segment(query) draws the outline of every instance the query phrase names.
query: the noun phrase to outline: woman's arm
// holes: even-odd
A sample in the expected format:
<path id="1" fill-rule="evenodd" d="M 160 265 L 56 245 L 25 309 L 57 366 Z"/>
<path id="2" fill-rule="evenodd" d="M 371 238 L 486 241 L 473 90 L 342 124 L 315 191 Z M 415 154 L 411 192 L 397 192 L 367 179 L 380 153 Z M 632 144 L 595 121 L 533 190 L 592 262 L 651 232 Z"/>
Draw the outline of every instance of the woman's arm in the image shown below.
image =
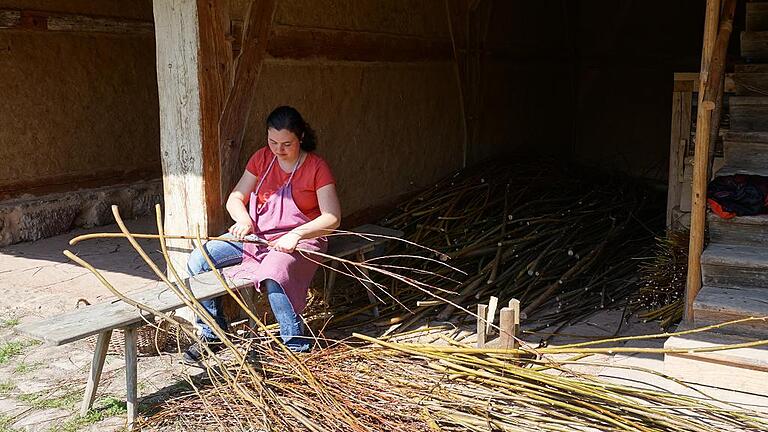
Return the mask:
<path id="1" fill-rule="evenodd" d="M 251 193 L 255 188 L 259 178 L 245 170 L 242 176 L 228 198 L 226 204 L 226 208 L 235 223 L 229 228 L 229 232 L 238 239 L 242 239 L 253 231 L 253 222 L 246 207 L 246 203 L 249 199 Z"/>
<path id="2" fill-rule="evenodd" d="M 313 220 L 295 228 L 281 237 L 275 242 L 274 247 L 277 251 L 292 253 L 300 239 L 308 239 L 326 235 L 339 226 L 341 219 L 341 211 L 336 189 L 334 184 L 330 184 L 320 188 L 316 191 L 321 215 Z"/>

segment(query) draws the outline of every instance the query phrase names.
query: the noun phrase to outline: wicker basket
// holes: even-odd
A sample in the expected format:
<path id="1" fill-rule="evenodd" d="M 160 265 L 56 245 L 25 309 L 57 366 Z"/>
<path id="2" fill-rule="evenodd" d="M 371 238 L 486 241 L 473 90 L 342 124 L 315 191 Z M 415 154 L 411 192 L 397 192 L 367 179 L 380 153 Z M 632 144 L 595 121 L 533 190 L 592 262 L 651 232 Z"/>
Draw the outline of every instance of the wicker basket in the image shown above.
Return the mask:
<path id="1" fill-rule="evenodd" d="M 137 349 L 138 355 L 147 356 L 153 356 L 165 351 L 169 348 L 175 351 L 177 347 L 176 339 L 179 339 L 179 345 L 185 346 L 189 343 L 185 333 L 177 330 L 178 323 L 171 323 L 167 320 L 156 317 L 153 325 L 147 324 L 136 329 Z M 125 341 L 124 332 L 121 328 L 112 332 L 107 353 L 113 355 L 123 356 L 125 352 Z M 95 350 L 98 335 L 92 335 L 84 340 Z M 85 299 L 79 299 L 77 303 L 76 308 L 82 305 L 88 306 L 91 304 Z M 176 312 L 171 312 L 169 315 L 173 316 Z"/>

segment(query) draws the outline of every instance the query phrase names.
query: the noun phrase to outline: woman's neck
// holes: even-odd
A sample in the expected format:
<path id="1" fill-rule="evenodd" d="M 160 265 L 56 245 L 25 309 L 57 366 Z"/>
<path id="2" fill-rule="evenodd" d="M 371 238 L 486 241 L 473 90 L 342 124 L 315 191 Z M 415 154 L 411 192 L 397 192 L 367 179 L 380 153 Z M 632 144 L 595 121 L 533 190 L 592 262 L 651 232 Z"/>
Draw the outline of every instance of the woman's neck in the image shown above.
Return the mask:
<path id="1" fill-rule="evenodd" d="M 300 161 L 302 157 L 303 153 L 301 150 L 298 154 L 297 158 L 292 160 L 282 159 L 278 159 L 278 163 L 279 163 L 281 168 L 286 172 L 292 172 L 293 170 L 297 165 Z"/>

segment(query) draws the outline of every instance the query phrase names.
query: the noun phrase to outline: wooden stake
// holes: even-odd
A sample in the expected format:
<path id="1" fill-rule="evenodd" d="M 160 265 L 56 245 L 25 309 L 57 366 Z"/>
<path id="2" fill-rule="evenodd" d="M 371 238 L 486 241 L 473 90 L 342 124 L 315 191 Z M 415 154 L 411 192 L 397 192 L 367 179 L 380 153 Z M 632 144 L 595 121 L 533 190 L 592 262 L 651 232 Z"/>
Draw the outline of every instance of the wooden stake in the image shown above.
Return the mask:
<path id="1" fill-rule="evenodd" d="M 519 326 L 519 307 L 517 311 L 512 308 L 506 307 L 501 309 L 500 314 L 500 326 L 499 348 L 502 349 L 512 349 L 517 348 L 515 329 Z"/>
<path id="2" fill-rule="evenodd" d="M 486 343 L 486 320 L 488 305 L 478 304 L 477 307 L 477 341 L 476 346 L 479 348 L 483 348 Z"/>
<path id="3" fill-rule="evenodd" d="M 496 332 L 492 331 L 492 326 L 495 320 L 495 316 L 498 305 L 498 298 L 494 296 L 491 296 L 489 301 L 487 314 L 486 321 L 486 334 L 489 335 Z"/>

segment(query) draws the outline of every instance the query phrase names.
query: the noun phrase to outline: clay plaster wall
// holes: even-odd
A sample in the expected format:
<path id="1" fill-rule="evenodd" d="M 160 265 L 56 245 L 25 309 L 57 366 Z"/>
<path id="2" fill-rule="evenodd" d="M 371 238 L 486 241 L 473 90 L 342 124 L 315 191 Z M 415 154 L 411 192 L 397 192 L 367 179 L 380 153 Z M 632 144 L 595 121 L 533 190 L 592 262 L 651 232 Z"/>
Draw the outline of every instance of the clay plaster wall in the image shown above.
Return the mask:
<path id="1" fill-rule="evenodd" d="M 294 105 L 318 133 L 318 153 L 328 161 L 334 171 L 345 215 L 388 202 L 397 197 L 433 182 L 461 166 L 463 155 L 463 127 L 456 74 L 452 61 L 404 63 L 369 62 L 340 62 L 321 59 L 300 60 L 268 59 L 264 63 L 241 157 L 243 168 L 249 156 L 266 142 L 265 119 L 271 109 L 282 104 Z M 401 0 L 286 0 L 278 2 L 275 23 L 280 25 L 408 35 L 429 38 L 448 38 L 448 27 L 443 1 Z M 234 18 L 243 13 L 244 8 L 233 2 L 231 11 Z"/>
<path id="2" fill-rule="evenodd" d="M 158 107 L 155 71 L 154 41 L 151 35 L 122 36 L 88 33 L 68 33 L 4 30 L 0 32 L 0 163 L 0 193 L 4 196 L 72 189 L 84 186 L 101 186 L 116 181 L 156 177 L 160 176 Z M 152 21 L 151 0 L 67 1 L 0 0 L 0 8 L 21 9 L 105 16 Z"/>

